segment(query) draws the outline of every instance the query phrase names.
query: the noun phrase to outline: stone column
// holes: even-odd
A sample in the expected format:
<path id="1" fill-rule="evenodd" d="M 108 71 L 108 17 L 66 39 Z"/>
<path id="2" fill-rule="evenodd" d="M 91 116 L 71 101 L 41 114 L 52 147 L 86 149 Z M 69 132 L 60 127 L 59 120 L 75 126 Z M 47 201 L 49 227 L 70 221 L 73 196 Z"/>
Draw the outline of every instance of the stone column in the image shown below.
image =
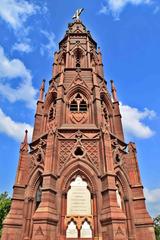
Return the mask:
<path id="1" fill-rule="evenodd" d="M 107 129 L 101 134 L 103 135 L 104 147 L 105 160 L 106 162 L 107 170 L 101 178 L 102 184 L 102 208 L 101 219 L 100 219 L 102 227 L 102 239 L 105 240 L 117 240 L 121 239 L 121 236 L 123 240 L 127 240 L 126 228 L 125 226 L 126 222 L 126 218 L 120 207 L 118 206 L 116 194 L 115 174 L 114 169 L 112 151 L 110 135 Z"/>
<path id="2" fill-rule="evenodd" d="M 56 204 L 56 182 L 57 178 L 54 174 L 53 165 L 54 160 L 53 156 L 53 152 L 55 140 L 55 131 L 51 130 L 48 135 L 47 142 L 46 151 L 44 171 L 43 176 L 42 195 L 41 202 L 35 213 L 33 217 L 33 233 L 32 240 L 57 240 L 56 230 L 58 221 L 57 215 Z"/>

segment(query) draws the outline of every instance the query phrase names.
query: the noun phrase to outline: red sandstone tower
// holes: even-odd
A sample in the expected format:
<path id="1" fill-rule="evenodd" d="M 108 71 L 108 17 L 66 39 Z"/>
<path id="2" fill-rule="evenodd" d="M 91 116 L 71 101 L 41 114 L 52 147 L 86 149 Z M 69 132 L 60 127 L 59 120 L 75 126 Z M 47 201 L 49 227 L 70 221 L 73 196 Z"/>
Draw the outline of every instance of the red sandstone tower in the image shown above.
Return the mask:
<path id="1" fill-rule="evenodd" d="M 43 80 L 41 88 L 35 116 L 35 122 L 32 142 L 28 145 L 27 138 L 27 131 L 23 142 L 20 148 L 20 156 L 16 179 L 14 187 L 11 209 L 3 224 L 2 240 L 71 240 L 75 239 L 118 240 L 155 240 L 152 220 L 147 212 L 136 154 L 136 147 L 134 143 L 125 144 L 118 99 L 113 81 L 111 81 L 112 98 L 106 87 L 103 71 L 102 55 L 90 33 L 77 16 L 74 22 L 69 25 L 65 35 L 59 45 L 59 50 L 55 52 L 52 77 L 49 83 L 49 88 L 44 98 L 45 84 Z"/>

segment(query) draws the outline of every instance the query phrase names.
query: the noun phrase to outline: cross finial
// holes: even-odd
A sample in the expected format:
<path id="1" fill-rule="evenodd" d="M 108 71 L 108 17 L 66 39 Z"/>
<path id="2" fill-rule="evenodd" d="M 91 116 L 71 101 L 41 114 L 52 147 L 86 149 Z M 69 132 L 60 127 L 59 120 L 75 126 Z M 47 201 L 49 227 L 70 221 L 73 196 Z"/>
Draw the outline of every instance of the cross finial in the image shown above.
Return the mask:
<path id="1" fill-rule="evenodd" d="M 72 18 L 73 19 L 79 20 L 80 18 L 80 14 L 81 16 L 82 11 L 84 11 L 84 8 L 80 8 L 82 9 L 77 9 L 75 13 Z"/>

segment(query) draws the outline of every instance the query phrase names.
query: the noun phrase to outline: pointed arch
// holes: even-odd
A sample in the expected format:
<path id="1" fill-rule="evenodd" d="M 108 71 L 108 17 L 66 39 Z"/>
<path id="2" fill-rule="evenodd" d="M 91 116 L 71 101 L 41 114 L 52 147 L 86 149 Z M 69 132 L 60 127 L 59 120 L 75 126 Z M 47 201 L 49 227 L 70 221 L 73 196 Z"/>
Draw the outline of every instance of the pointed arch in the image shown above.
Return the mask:
<path id="1" fill-rule="evenodd" d="M 82 174 L 86 175 L 90 178 L 88 179 L 92 179 L 93 176 L 99 176 L 100 174 L 97 168 L 89 161 L 83 158 L 82 158 L 79 160 L 75 158 L 74 158 L 70 160 L 68 158 L 68 161 L 63 167 L 59 173 L 59 175 L 63 176 L 66 175 L 66 179 L 70 178 L 70 176 L 74 173 L 75 176 L 77 170 L 77 172 L 82 172 Z M 97 183 L 95 182 L 94 182 L 95 184 Z M 91 180 L 90 183 L 92 182 Z"/>
<path id="2" fill-rule="evenodd" d="M 43 170 L 43 169 L 42 165 L 40 165 L 36 167 L 32 172 L 30 176 L 29 180 L 27 184 L 28 188 L 26 194 L 27 195 L 34 198 L 35 197 L 35 193 L 42 178 Z"/>
<path id="3" fill-rule="evenodd" d="M 82 239 L 85 238 L 90 238 L 91 239 L 93 235 L 92 230 L 92 226 L 90 222 L 89 223 L 88 219 L 85 219 L 82 224 L 80 231 L 80 236 Z"/>
<path id="4" fill-rule="evenodd" d="M 87 111 L 87 104 L 85 100 L 83 98 L 82 101 L 80 103 L 80 111 L 85 112 Z"/>
<path id="5" fill-rule="evenodd" d="M 24 229 L 28 231 L 29 232 L 33 227 L 33 223 L 32 219 L 36 210 L 38 207 L 41 201 L 41 199 L 40 186 L 42 186 L 42 179 L 43 169 L 42 165 L 40 165 L 33 169 L 33 170 L 28 181 L 25 193 L 25 200 L 27 203 L 27 205 L 24 205 Z M 30 232 L 29 237 L 30 236 L 31 232 Z M 39 191 L 39 194 L 38 192 Z"/>
<path id="6" fill-rule="evenodd" d="M 98 184 L 96 180 L 95 179 L 97 178 L 98 172 L 96 168 L 94 168 L 92 164 L 88 162 L 88 163 L 82 159 L 80 160 L 82 161 L 77 161 L 77 159 L 73 159 L 75 160 L 71 161 L 67 164 L 65 166 L 61 171 L 59 174 L 62 176 L 64 176 L 59 179 L 58 184 L 59 188 L 63 190 L 64 192 L 68 190 L 66 189 L 69 189 L 70 183 L 73 179 L 74 180 L 77 175 L 81 175 L 82 179 L 86 180 L 86 181 L 91 192 L 95 192 L 98 186 L 97 186 Z"/>
<path id="7" fill-rule="evenodd" d="M 66 232 L 66 239 L 68 238 L 72 238 L 75 237 L 73 238 L 78 239 L 78 230 L 76 224 L 76 223 L 72 218 L 71 221 L 68 222 Z"/>
<path id="8" fill-rule="evenodd" d="M 132 192 L 130 187 L 129 180 L 123 170 L 119 167 L 117 167 L 116 170 L 116 178 L 121 187 L 122 191 L 122 196 L 121 194 L 122 200 L 122 208 L 126 216 L 126 226 L 128 238 L 132 238 L 134 236 L 135 232 L 135 227 L 133 208 L 134 209 L 133 203 Z"/>
<path id="9" fill-rule="evenodd" d="M 69 103 L 69 99 L 75 94 L 79 92 L 80 93 L 86 97 L 89 103 L 91 103 L 91 92 L 84 86 L 78 84 L 78 85 L 71 87 L 67 93 L 66 98 L 66 102 Z"/>
<path id="10" fill-rule="evenodd" d="M 109 114 L 113 114 L 113 107 L 112 103 L 110 99 L 107 95 L 106 93 L 102 92 L 100 94 L 101 99 L 105 104 L 109 113 Z"/>
<path id="11" fill-rule="evenodd" d="M 98 56 L 96 51 L 94 50 L 92 50 L 91 53 L 91 63 L 97 65 L 98 65 Z"/>
<path id="12" fill-rule="evenodd" d="M 81 45 L 79 41 L 77 41 L 77 42 L 74 47 L 73 47 L 71 51 L 72 63 L 72 67 L 77 68 L 86 67 L 86 60 L 85 55 L 86 57 L 86 51 Z"/>
<path id="13" fill-rule="evenodd" d="M 86 51 L 83 47 L 78 41 L 73 48 L 71 50 L 71 54 L 74 55 L 78 49 L 80 51 L 82 55 L 85 55 L 86 53 Z"/>
<path id="14" fill-rule="evenodd" d="M 61 222 L 63 226 L 63 224 L 65 220 L 64 216 L 66 216 L 66 221 L 68 221 L 73 217 L 77 223 L 79 235 L 81 229 L 82 223 L 86 220 L 88 221 L 90 226 L 93 225 L 90 228 L 92 234 L 92 236 L 94 231 L 97 232 L 98 220 L 98 209 L 97 205 L 101 204 L 102 199 L 100 194 L 101 190 L 101 185 L 100 181 L 97 177 L 97 175 L 95 171 L 89 166 L 85 164 L 81 161 L 73 161 L 71 165 L 64 168 L 60 175 L 61 176 L 58 180 L 57 185 L 62 194 L 61 201 L 61 207 L 62 211 Z M 67 194 L 71 184 L 76 178 L 78 176 L 79 176 L 87 183 L 87 187 L 90 193 L 91 209 L 91 215 L 86 216 L 77 216 L 79 215 L 71 216 L 67 216 Z M 99 199 L 98 201 L 97 203 L 97 199 Z"/>
<path id="15" fill-rule="evenodd" d="M 118 168 L 117 166 L 115 170 L 116 172 L 116 176 L 119 181 L 120 182 L 124 192 L 127 197 L 131 194 L 129 194 L 130 189 L 130 185 L 129 180 L 127 175 L 119 165 Z"/>
<path id="16" fill-rule="evenodd" d="M 46 95 L 46 99 L 44 105 L 44 112 L 47 113 L 49 109 L 51 104 L 55 101 L 57 97 L 57 93 L 56 90 L 52 92 L 48 92 L 47 97 Z"/>
<path id="17" fill-rule="evenodd" d="M 88 123 L 92 121 L 92 117 L 93 107 L 91 103 L 91 94 L 89 90 L 85 86 L 78 84 L 70 88 L 66 96 L 66 103 L 65 108 L 66 112 L 65 117 L 66 115 L 66 121 L 67 123 L 82 124 Z M 82 96 L 79 99 L 75 97 L 78 95 Z M 76 104 L 73 105 L 74 101 L 73 103 L 72 100 L 75 100 Z M 71 107 L 73 106 L 74 108 Z M 83 100 L 85 101 L 82 101 Z"/>
<path id="18" fill-rule="evenodd" d="M 66 51 L 63 49 L 59 52 L 57 60 L 59 64 L 64 63 L 62 64 L 66 65 Z"/>

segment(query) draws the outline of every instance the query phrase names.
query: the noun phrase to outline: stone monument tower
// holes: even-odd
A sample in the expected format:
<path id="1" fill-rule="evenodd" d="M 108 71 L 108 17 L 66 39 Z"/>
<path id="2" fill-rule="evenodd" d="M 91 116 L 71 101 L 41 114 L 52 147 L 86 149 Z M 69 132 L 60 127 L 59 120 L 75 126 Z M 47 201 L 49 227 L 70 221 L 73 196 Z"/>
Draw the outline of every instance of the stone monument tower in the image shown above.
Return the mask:
<path id="1" fill-rule="evenodd" d="M 107 84 L 104 77 L 101 51 L 94 39 L 79 18 L 79 16 L 83 9 L 79 9 L 74 16 L 74 21 L 70 23 L 64 37 L 59 44 L 59 49 L 54 55 L 52 77 L 49 83 L 49 88 L 45 95 L 45 81 L 42 82 L 35 117 L 35 121 L 32 142 L 28 144 L 26 131 L 24 140 L 21 144 L 19 162 L 15 184 L 13 190 L 13 195 L 11 209 L 3 224 L 2 240 L 71 240 L 75 239 L 102 240 L 155 240 L 154 231 L 152 220 L 146 209 L 144 196 L 136 154 L 136 147 L 134 143 L 125 143 L 118 100 L 114 82 L 111 80 L 111 96 L 106 86 Z"/>

